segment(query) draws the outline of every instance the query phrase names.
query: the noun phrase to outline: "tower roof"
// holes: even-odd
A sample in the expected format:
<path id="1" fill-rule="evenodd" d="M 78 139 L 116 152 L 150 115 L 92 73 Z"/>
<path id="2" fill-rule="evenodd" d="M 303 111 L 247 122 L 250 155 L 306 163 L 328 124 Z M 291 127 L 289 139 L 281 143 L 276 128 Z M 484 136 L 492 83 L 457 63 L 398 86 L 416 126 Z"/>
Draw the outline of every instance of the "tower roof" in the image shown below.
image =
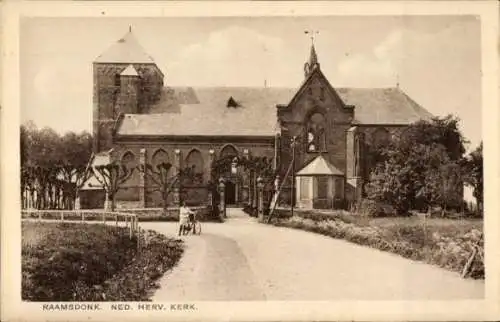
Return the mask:
<path id="1" fill-rule="evenodd" d="M 128 65 L 126 69 L 119 75 L 123 76 L 139 76 L 137 72 L 137 71 L 131 63 L 130 65 Z"/>
<path id="2" fill-rule="evenodd" d="M 99 56 L 96 58 L 95 62 L 100 63 L 154 63 L 153 58 L 146 53 L 142 46 L 138 42 L 130 29 L 124 36 L 115 42 L 115 43 Z"/>

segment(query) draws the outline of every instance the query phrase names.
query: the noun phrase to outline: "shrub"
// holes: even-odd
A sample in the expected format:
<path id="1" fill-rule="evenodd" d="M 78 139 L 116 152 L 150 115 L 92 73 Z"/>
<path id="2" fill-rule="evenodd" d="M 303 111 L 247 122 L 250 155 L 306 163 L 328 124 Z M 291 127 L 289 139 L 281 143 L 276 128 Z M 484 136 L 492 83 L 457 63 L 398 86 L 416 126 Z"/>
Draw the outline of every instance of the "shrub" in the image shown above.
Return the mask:
<path id="1" fill-rule="evenodd" d="M 355 243 L 394 253 L 404 257 L 429 263 L 460 273 L 471 254 L 476 243 L 481 251 L 484 246 L 480 238 L 481 233 L 478 229 L 467 226 L 457 226 L 452 219 L 446 225 L 441 222 L 425 227 L 417 221 L 406 218 L 399 223 L 387 224 L 382 226 L 362 225 L 355 221 L 348 222 L 344 220 L 350 218 L 345 215 L 327 215 L 309 212 L 301 212 L 298 216 L 274 221 L 274 225 L 287 227 L 309 231 L 349 241 Z M 477 255 L 472 267 L 470 276 L 474 278 L 484 278 L 484 258 Z"/>
<path id="2" fill-rule="evenodd" d="M 257 209 L 252 206 L 253 205 L 247 204 L 243 207 L 243 211 L 249 215 L 253 217 L 257 217 Z"/>
<path id="3" fill-rule="evenodd" d="M 100 284 L 115 274 L 129 262 L 134 257 L 136 249 L 136 239 L 131 239 L 124 228 L 106 226 L 102 225 L 85 225 L 63 223 L 56 225 L 58 229 L 50 230 L 42 242 L 22 249 L 23 262 L 22 267 L 24 274 L 30 280 L 25 282 L 23 290 L 23 299 L 27 300 L 50 301 L 57 301 L 74 300 L 75 289 L 83 284 L 91 286 Z"/>
<path id="4" fill-rule="evenodd" d="M 34 229 L 38 226 L 50 226 L 54 228 L 47 231 L 46 236 L 36 244 L 22 245 L 22 299 L 30 301 L 58 301 L 147 300 L 149 292 L 155 286 L 154 281 L 178 261 L 182 253 L 182 245 L 180 241 L 170 240 L 163 236 L 150 231 L 139 237 L 130 238 L 125 228 L 90 224 L 68 224 L 36 223 Z M 141 240 L 140 253 L 137 253 L 137 242 Z"/>
<path id="5" fill-rule="evenodd" d="M 397 215 L 396 210 L 393 206 L 380 202 L 368 199 L 362 199 L 357 203 L 356 208 L 356 214 L 364 216 L 373 217 L 378 217 L 393 216 Z"/>

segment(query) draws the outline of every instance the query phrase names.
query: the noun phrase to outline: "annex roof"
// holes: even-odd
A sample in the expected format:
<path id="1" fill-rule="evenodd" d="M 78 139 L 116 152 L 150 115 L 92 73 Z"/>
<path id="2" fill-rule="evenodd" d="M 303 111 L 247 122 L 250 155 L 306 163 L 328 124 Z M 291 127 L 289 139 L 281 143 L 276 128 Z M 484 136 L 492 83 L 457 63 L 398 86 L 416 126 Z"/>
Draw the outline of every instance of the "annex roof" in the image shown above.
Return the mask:
<path id="1" fill-rule="evenodd" d="M 95 154 L 91 157 L 90 164 L 89 164 L 91 168 L 95 168 L 97 166 L 106 165 L 111 163 L 111 154 L 112 150 L 106 151 Z M 96 172 L 94 172 L 89 178 L 82 186 L 81 190 L 100 190 L 104 189 L 101 183 L 96 177 Z"/>
<path id="2" fill-rule="evenodd" d="M 101 55 L 96 58 L 94 62 L 99 63 L 154 63 L 153 58 L 146 53 L 146 52 L 136 39 L 131 30 L 122 37 L 113 44 L 105 51 Z"/>
<path id="3" fill-rule="evenodd" d="M 298 90 L 294 88 L 220 87 L 169 87 L 163 89 L 159 102 L 150 109 L 148 114 L 126 114 L 118 128 L 117 134 L 125 136 L 130 135 L 148 135 L 157 136 L 161 135 L 200 136 L 272 136 L 277 132 L 277 104 L 288 104 Z M 406 125 L 422 119 L 428 119 L 433 116 L 411 99 L 400 88 L 335 88 L 345 105 L 354 105 L 354 124 L 387 125 Z M 238 104 L 227 104 L 230 97 Z"/>
<path id="4" fill-rule="evenodd" d="M 139 76 L 138 72 L 132 64 L 131 64 L 127 66 L 127 68 L 119 75 L 126 76 Z"/>
<path id="5" fill-rule="evenodd" d="M 296 176 L 318 176 L 322 175 L 331 176 L 344 176 L 343 172 L 339 170 L 329 162 L 321 155 L 319 155 L 310 162 L 299 171 L 297 172 Z"/>

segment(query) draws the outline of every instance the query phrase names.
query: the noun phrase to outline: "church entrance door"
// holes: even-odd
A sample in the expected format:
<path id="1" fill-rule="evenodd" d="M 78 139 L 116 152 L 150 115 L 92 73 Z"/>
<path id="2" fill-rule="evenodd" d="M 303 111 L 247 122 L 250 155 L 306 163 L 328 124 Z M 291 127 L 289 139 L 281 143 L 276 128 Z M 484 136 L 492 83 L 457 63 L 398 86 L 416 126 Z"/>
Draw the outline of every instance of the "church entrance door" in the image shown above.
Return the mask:
<path id="1" fill-rule="evenodd" d="M 236 202 L 236 187 L 234 183 L 230 181 L 227 181 L 225 185 L 225 204 L 228 205 L 234 205 Z"/>

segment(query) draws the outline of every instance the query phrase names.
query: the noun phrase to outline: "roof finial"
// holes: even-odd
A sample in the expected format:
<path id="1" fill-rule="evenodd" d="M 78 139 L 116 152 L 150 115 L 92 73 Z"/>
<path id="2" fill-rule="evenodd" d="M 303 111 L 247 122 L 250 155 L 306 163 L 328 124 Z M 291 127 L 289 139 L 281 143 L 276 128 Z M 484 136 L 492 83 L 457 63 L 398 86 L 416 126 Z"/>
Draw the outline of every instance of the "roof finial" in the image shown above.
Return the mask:
<path id="1" fill-rule="evenodd" d="M 309 34 L 310 36 L 311 41 L 311 45 L 314 46 L 314 40 L 315 34 L 319 34 L 319 31 L 313 30 L 305 30 L 304 32 L 305 34 Z"/>
<path id="2" fill-rule="evenodd" d="M 400 73 L 396 74 L 396 87 L 399 88 L 400 86 L 399 78 L 399 74 Z"/>

